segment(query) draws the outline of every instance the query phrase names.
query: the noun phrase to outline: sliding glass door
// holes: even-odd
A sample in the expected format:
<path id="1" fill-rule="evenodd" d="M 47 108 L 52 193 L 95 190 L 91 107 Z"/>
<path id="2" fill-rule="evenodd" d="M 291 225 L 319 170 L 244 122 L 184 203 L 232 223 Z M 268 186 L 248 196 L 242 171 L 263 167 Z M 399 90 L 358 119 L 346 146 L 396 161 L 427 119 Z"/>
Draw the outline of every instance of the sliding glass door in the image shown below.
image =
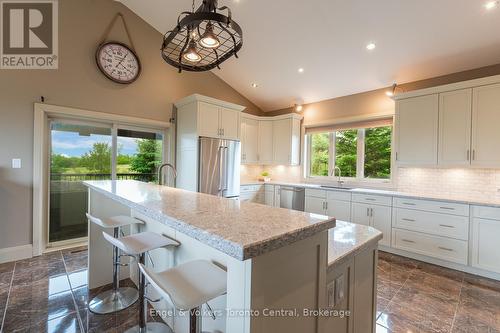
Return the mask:
<path id="1" fill-rule="evenodd" d="M 164 133 L 159 130 L 125 127 L 114 124 L 86 123 L 66 120 L 51 120 L 50 125 L 50 163 L 48 240 L 51 245 L 81 240 L 87 236 L 87 220 L 85 214 L 87 210 L 87 188 L 81 183 L 86 180 L 100 180 L 125 179 L 149 182 L 157 182 L 157 170 L 163 159 Z"/>

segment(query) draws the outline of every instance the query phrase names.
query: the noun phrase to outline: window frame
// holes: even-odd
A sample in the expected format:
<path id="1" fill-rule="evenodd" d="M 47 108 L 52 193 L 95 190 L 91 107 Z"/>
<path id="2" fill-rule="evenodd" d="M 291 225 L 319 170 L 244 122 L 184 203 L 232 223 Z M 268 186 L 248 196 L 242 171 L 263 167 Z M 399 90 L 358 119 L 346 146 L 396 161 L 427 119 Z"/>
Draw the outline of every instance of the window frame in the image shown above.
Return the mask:
<path id="1" fill-rule="evenodd" d="M 361 183 L 384 184 L 392 185 L 395 176 L 394 149 L 394 122 L 392 125 L 374 127 L 392 127 L 391 134 L 391 147 L 390 170 L 390 174 L 389 178 L 371 178 L 365 177 L 364 167 L 365 157 L 365 134 L 366 128 L 357 128 L 357 147 L 356 170 L 356 177 L 341 177 L 343 182 L 350 183 Z M 328 176 L 321 176 L 311 175 L 311 163 L 312 141 L 311 136 L 318 133 L 305 134 L 306 149 L 305 150 L 305 178 L 311 180 L 317 180 L 336 181 L 338 177 L 334 175 L 335 166 L 336 154 L 336 138 L 335 131 L 330 132 L 322 132 L 329 134 L 329 153 Z M 344 129 L 349 131 L 349 128 Z"/>

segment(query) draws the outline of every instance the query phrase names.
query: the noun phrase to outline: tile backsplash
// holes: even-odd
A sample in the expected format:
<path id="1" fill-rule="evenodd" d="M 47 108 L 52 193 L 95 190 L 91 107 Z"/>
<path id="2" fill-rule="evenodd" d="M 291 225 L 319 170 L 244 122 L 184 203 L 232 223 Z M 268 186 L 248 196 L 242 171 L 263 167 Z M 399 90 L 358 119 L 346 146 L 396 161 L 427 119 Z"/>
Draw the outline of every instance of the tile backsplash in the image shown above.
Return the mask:
<path id="1" fill-rule="evenodd" d="M 397 189 L 398 191 L 424 195 L 436 195 L 440 196 L 476 199 L 482 200 L 489 199 L 500 199 L 500 169 L 458 169 L 418 168 L 399 168 L 397 178 Z"/>
<path id="2" fill-rule="evenodd" d="M 275 165 L 271 166 L 253 165 L 241 165 L 240 169 L 241 175 L 241 182 L 251 182 L 255 181 L 260 178 L 260 174 L 264 171 L 269 172 L 271 179 L 276 181 L 291 182 L 301 182 L 302 179 L 301 174 L 301 166 L 293 166 Z"/>

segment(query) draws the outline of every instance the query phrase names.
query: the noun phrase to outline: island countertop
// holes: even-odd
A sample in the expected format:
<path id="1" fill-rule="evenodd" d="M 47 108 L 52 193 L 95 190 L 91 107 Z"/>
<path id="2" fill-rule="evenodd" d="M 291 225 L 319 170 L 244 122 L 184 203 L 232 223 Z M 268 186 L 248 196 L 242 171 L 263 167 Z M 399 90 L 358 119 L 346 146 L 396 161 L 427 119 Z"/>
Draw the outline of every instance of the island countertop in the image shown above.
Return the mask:
<path id="1" fill-rule="evenodd" d="M 240 201 L 158 185 L 129 180 L 105 181 L 84 181 L 85 185 L 92 189 L 174 229 L 239 260 L 247 260 L 335 227 L 336 223 L 335 219 L 313 214 Z"/>

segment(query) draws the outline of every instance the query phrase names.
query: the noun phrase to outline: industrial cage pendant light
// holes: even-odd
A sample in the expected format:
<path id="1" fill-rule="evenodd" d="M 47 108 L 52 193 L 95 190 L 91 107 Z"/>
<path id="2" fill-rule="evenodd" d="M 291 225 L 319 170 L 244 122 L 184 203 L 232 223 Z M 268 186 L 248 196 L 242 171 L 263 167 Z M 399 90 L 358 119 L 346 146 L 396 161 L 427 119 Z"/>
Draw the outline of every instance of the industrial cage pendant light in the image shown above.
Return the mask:
<path id="1" fill-rule="evenodd" d="M 194 0 L 193 0 L 191 12 L 183 12 L 179 15 L 176 27 L 172 30 L 168 31 L 164 36 L 161 52 L 163 59 L 169 64 L 177 68 L 181 72 L 182 70 L 199 72 L 211 70 L 216 67 L 220 69 L 220 64 L 232 56 L 238 57 L 237 52 L 242 48 L 243 42 L 242 30 L 238 24 L 232 20 L 230 9 L 225 6 L 218 8 L 218 0 L 204 0 L 201 6 L 196 11 Z M 227 15 L 222 14 L 221 11 L 227 11 Z"/>

